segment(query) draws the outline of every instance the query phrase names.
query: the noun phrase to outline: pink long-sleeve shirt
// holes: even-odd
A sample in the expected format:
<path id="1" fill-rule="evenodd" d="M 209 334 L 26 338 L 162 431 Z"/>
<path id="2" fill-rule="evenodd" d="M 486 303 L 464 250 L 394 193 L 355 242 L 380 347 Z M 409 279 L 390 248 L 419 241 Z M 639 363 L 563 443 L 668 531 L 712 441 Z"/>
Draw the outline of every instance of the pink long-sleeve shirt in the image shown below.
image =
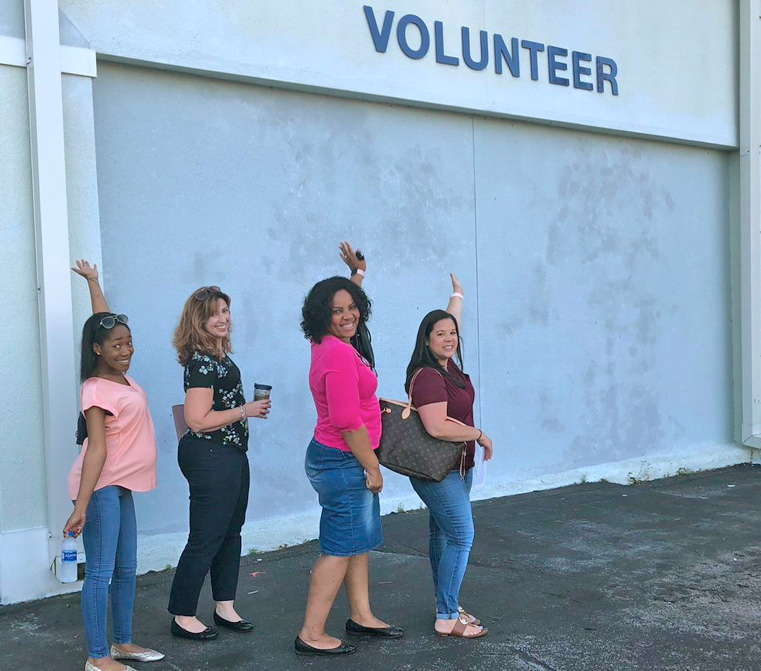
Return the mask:
<path id="1" fill-rule="evenodd" d="M 381 435 L 381 417 L 379 403 L 375 394 L 377 389 L 377 377 L 374 372 L 361 358 L 352 346 L 333 336 L 324 336 L 319 344 L 312 343 L 309 382 L 318 416 L 314 436 L 317 441 L 327 446 L 348 452 L 350 448 L 342 436 L 342 432 L 359 430 L 364 424 L 374 450 L 379 446 Z"/>

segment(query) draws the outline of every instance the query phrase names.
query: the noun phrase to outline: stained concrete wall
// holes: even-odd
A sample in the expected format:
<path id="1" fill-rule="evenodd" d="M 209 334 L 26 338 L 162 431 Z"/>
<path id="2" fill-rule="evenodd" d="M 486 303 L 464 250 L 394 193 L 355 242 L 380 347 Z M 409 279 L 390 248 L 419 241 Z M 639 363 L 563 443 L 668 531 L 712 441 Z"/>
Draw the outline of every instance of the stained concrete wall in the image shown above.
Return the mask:
<path id="1" fill-rule="evenodd" d="M 666 451 L 679 451 L 732 441 L 733 430 L 729 250 L 728 157 L 718 152 L 479 120 L 475 137 L 478 229 L 479 320 L 482 367 L 481 405 L 485 425 L 499 425 L 497 436 L 511 455 L 500 475 L 518 478 Z"/>
<path id="2" fill-rule="evenodd" d="M 480 422 L 496 441 L 496 457 L 481 475 L 489 484 L 686 448 L 732 442 L 727 160 L 720 152 L 298 93 L 103 63 L 95 87 L 96 133 L 104 260 L 113 307 L 130 315 L 136 344 L 134 374 L 149 392 L 160 441 L 160 488 L 140 502 L 141 529 L 149 535 L 185 529 L 187 512 L 184 481 L 177 467 L 170 406 L 183 399 L 181 373 L 169 343 L 184 299 L 197 285 L 218 284 L 233 296 L 235 353 L 249 394 L 254 381 L 274 382 L 273 413 L 267 423 L 252 421 L 252 493 L 249 522 L 314 509 L 314 496 L 303 474 L 303 454 L 315 422 L 307 381 L 310 349 L 298 330 L 300 304 L 309 287 L 319 278 L 341 271 L 335 244 L 345 237 L 363 245 L 371 262 L 365 287 L 375 302 L 372 324 L 382 394 L 398 398 L 417 326 L 424 312 L 447 303 L 447 271 L 457 271 L 466 286 L 466 366 L 478 387 Z M 410 490 L 404 479 L 389 475 L 385 496 L 401 496 Z"/>

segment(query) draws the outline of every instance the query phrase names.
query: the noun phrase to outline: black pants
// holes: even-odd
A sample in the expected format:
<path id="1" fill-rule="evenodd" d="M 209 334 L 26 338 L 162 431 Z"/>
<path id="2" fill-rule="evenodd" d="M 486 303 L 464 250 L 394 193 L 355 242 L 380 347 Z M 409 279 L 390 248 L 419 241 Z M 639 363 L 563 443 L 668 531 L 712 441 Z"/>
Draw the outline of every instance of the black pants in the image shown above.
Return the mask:
<path id="1" fill-rule="evenodd" d="M 188 541 L 181 555 L 173 581 L 168 609 L 173 615 L 196 616 L 199 594 L 207 573 L 211 573 L 212 594 L 215 601 L 230 601 L 235 599 L 239 572 L 241 551 L 241 529 L 245 520 L 250 479 L 247 455 L 234 448 L 211 441 L 184 436 L 179 444 L 178 459 L 181 471 L 190 485 L 190 531 Z"/>

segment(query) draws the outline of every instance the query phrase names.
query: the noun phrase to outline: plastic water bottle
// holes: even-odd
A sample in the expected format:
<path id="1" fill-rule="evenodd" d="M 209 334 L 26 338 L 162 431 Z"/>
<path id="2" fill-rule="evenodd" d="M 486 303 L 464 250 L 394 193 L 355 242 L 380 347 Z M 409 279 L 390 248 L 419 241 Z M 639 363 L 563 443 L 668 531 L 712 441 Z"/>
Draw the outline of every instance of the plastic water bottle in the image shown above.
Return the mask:
<path id="1" fill-rule="evenodd" d="M 63 539 L 60 558 L 60 571 L 59 578 L 62 583 L 72 583 L 77 581 L 77 546 L 73 531 L 69 532 L 67 536 Z"/>

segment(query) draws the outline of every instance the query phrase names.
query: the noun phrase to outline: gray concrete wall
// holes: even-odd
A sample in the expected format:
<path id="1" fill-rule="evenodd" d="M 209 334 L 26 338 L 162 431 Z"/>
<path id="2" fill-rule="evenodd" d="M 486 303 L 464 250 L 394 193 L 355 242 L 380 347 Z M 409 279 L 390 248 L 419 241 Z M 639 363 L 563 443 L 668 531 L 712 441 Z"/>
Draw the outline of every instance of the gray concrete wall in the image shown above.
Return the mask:
<path id="1" fill-rule="evenodd" d="M 494 436 L 510 453 L 499 475 L 519 478 L 637 456 L 731 442 L 733 433 L 729 245 L 728 158 L 722 153 L 670 145 L 478 120 L 475 134 L 478 228 L 479 305 L 482 367 L 481 405 L 484 424 L 499 427 Z"/>
<path id="2" fill-rule="evenodd" d="M 449 270 L 459 273 L 466 287 L 466 368 L 477 384 L 482 425 L 495 439 L 497 455 L 485 474 L 490 483 L 636 457 L 731 442 L 731 373 L 726 156 L 719 152 L 290 92 L 101 62 L 93 88 L 104 265 L 111 306 L 130 315 L 136 346 L 133 373 L 149 394 L 159 437 L 160 488 L 138 502 L 143 533 L 182 531 L 187 519 L 186 487 L 175 461 L 176 445 L 169 407 L 183 399 L 181 373 L 169 342 L 184 299 L 198 285 L 217 283 L 233 296 L 235 354 L 249 395 L 254 381 L 274 382 L 272 419 L 253 422 L 251 460 L 254 473 L 249 521 L 312 510 L 315 498 L 303 474 L 303 454 L 315 422 L 307 383 L 309 349 L 298 328 L 300 305 L 312 282 L 342 270 L 336 255 L 337 240 L 347 238 L 362 244 L 371 262 L 365 288 L 376 303 L 372 323 L 382 394 L 400 397 L 405 367 L 421 315 L 446 303 Z M 403 495 L 410 490 L 404 479 L 389 476 L 386 497 Z"/>

